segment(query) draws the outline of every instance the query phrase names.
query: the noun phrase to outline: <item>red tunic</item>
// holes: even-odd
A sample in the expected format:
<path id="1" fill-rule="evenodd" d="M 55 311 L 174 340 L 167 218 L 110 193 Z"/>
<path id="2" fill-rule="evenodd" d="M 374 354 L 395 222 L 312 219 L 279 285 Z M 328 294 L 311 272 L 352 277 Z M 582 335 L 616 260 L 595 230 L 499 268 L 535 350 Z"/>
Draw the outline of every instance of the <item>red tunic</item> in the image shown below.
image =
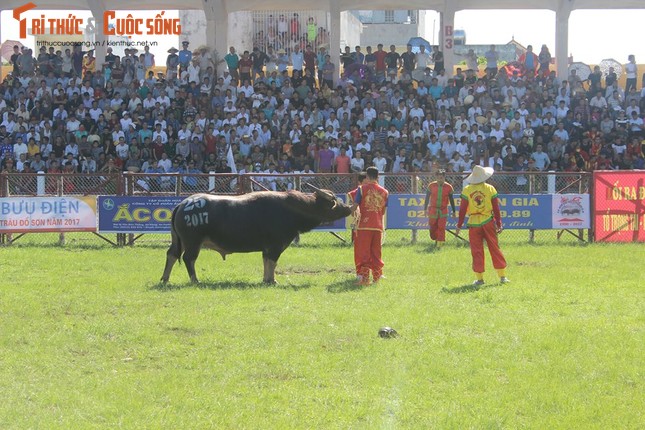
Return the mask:
<path id="1" fill-rule="evenodd" d="M 360 218 L 357 230 L 371 230 L 382 231 L 384 227 L 383 224 L 383 216 L 387 207 L 388 191 L 377 183 L 364 183 L 357 191 L 355 198 L 359 204 L 360 214 Z"/>
<path id="2" fill-rule="evenodd" d="M 429 216 L 431 218 L 445 218 L 449 216 L 448 207 L 450 196 L 453 194 L 454 190 L 452 186 L 446 182 L 440 187 L 436 181 L 429 184 L 428 189 L 430 193 L 430 201 L 428 202 Z"/>

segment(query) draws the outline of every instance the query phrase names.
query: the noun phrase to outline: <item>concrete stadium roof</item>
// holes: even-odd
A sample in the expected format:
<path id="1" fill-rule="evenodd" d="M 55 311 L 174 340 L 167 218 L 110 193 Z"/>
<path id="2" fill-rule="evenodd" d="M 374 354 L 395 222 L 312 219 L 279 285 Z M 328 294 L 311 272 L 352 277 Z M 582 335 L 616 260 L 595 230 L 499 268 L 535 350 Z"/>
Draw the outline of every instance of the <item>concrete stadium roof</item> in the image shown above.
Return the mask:
<path id="1" fill-rule="evenodd" d="M 201 10 L 207 5 L 211 7 L 213 2 L 221 2 L 227 12 L 250 10 L 329 10 L 330 3 L 336 2 L 340 10 L 352 10 L 367 9 L 372 10 L 400 8 L 400 3 L 392 0 L 271 0 L 186 0 L 144 0 L 136 2 L 121 0 L 34 0 L 39 9 L 84 10 L 172 10 L 176 9 Z M 456 11 L 486 9 L 545 9 L 555 11 L 561 10 L 594 9 L 604 10 L 613 9 L 645 9 L 644 0 L 614 0 L 610 2 L 603 0 L 443 0 L 409 0 L 405 2 L 405 9 L 427 9 L 441 11 L 448 7 Z M 10 10 L 25 4 L 28 0 L 4 0 L 0 5 L 0 10 Z"/>

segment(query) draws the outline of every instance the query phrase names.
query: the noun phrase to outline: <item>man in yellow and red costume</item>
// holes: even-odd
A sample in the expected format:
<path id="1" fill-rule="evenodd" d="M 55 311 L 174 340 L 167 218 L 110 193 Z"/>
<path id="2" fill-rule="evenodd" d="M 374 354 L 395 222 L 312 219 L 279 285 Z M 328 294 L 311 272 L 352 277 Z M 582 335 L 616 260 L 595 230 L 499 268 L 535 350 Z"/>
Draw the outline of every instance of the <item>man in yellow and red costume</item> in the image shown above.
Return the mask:
<path id="1" fill-rule="evenodd" d="M 500 278 L 501 283 L 510 282 L 505 273 L 507 265 L 506 261 L 498 243 L 498 234 L 503 230 L 499 204 L 498 193 L 494 186 L 485 182 L 494 174 L 494 169 L 477 165 L 473 169 L 471 175 L 464 180 L 464 188 L 461 195 L 461 202 L 456 234 L 458 234 L 464 222 L 464 217 L 468 215 L 469 240 L 472 257 L 472 267 L 476 277 L 473 285 L 484 285 L 483 275 L 485 271 L 484 241 L 486 241 L 494 266 Z"/>

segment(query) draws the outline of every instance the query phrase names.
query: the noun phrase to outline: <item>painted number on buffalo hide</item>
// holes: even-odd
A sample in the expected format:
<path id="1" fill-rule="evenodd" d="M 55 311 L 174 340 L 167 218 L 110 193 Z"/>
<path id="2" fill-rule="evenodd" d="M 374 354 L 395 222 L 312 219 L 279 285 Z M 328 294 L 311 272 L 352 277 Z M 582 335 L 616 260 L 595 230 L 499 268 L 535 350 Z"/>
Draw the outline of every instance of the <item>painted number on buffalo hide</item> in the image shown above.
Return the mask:
<path id="1" fill-rule="evenodd" d="M 184 214 L 184 221 L 188 227 L 197 227 L 203 225 L 208 224 L 208 213 L 206 207 L 206 200 L 203 198 L 197 198 L 193 199 L 189 199 L 184 206 L 183 210 Z"/>

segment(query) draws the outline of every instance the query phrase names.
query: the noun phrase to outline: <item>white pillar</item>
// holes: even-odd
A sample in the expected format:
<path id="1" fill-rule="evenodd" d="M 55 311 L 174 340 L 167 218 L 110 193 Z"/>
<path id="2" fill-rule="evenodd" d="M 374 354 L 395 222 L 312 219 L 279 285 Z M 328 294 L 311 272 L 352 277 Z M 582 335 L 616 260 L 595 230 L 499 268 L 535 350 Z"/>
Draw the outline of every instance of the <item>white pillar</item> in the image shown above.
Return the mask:
<path id="1" fill-rule="evenodd" d="M 329 6 L 330 16 L 330 43 L 329 52 L 331 61 L 335 66 L 334 83 L 335 85 L 340 74 L 339 73 L 341 67 L 340 62 L 340 42 L 341 38 L 340 31 L 340 6 L 338 0 L 330 0 Z"/>
<path id="2" fill-rule="evenodd" d="M 454 5 L 447 1 L 444 9 L 440 14 L 440 24 L 439 49 L 443 51 L 444 57 L 444 63 L 447 76 L 452 76 L 454 72 L 455 57 L 454 52 L 454 20 L 455 14 Z"/>
<path id="3" fill-rule="evenodd" d="M 568 78 L 568 59 L 569 55 L 568 48 L 568 31 L 569 17 L 571 12 L 571 8 L 567 2 L 562 2 L 560 7 L 556 12 L 555 44 L 556 42 L 555 52 L 557 76 L 560 80 Z"/>
<path id="4" fill-rule="evenodd" d="M 95 50 L 94 55 L 96 59 L 95 61 L 96 65 L 95 70 L 100 73 L 102 73 L 102 67 L 105 61 L 105 57 L 107 52 L 107 48 L 106 43 L 107 38 L 103 31 L 103 14 L 101 11 L 100 15 L 94 15 L 96 19 L 95 22 L 95 27 L 94 40 L 95 44 L 94 49 Z"/>
<path id="5" fill-rule="evenodd" d="M 228 53 L 228 15 L 225 5 L 222 0 L 211 0 L 209 1 L 204 1 L 204 11 L 207 25 L 206 28 L 206 45 L 212 49 L 216 50 L 220 60 L 223 60 L 224 56 Z M 225 65 L 218 63 L 218 75 L 221 75 Z"/>
<path id="6" fill-rule="evenodd" d="M 94 25 L 94 35 L 93 40 L 95 43 L 94 49 L 95 65 L 95 70 L 98 72 L 102 72 L 102 68 L 107 50 L 107 46 L 105 45 L 107 38 L 103 31 L 103 27 L 104 21 L 103 22 L 105 8 L 102 0 L 87 0 L 90 11 L 95 20 Z"/>

